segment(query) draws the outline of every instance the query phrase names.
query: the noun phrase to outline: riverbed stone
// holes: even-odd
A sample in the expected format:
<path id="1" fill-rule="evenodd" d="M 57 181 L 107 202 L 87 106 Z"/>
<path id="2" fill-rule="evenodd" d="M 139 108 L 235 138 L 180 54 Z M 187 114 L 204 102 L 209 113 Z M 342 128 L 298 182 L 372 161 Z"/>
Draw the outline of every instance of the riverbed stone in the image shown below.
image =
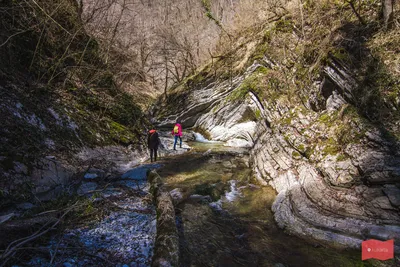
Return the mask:
<path id="1" fill-rule="evenodd" d="M 194 194 L 189 196 L 189 199 L 195 202 L 206 203 L 211 203 L 212 201 L 212 200 L 211 196 L 207 195 L 206 196 L 197 194 Z"/>
<path id="2" fill-rule="evenodd" d="M 104 179 L 105 177 L 106 172 L 103 170 L 94 168 L 90 168 L 86 173 L 84 176 L 84 178 L 89 180 L 92 179 Z"/>
<path id="3" fill-rule="evenodd" d="M 161 164 L 153 163 L 155 164 L 145 164 L 138 167 L 132 169 L 123 174 L 122 177 L 124 179 L 142 180 L 146 180 L 147 178 L 147 173 L 149 170 L 156 169 L 161 167 Z"/>
<path id="4" fill-rule="evenodd" d="M 174 189 L 169 193 L 173 201 L 175 206 L 179 204 L 183 199 L 183 193 L 181 188 L 176 188 Z"/>
<path id="5" fill-rule="evenodd" d="M 84 195 L 90 193 L 92 191 L 97 189 L 98 185 L 96 182 L 85 182 L 84 184 L 83 182 L 77 191 L 78 195 Z"/>

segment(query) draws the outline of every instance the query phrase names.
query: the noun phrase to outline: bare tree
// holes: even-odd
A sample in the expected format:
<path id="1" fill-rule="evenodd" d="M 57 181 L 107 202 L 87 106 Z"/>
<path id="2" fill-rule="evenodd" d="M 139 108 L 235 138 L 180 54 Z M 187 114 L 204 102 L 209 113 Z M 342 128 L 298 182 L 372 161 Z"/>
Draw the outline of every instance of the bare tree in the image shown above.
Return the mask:
<path id="1" fill-rule="evenodd" d="M 209 59 L 209 50 L 216 54 L 221 40 L 228 40 L 231 46 L 234 41 L 231 34 L 236 31 L 250 27 L 256 22 L 265 19 L 265 13 L 271 14 L 271 10 L 278 14 L 284 10 L 284 4 L 288 0 L 243 0 L 239 1 L 225 0 L 165 0 L 161 1 L 141 0 L 76 0 L 83 11 L 82 15 L 87 31 L 99 40 L 111 71 L 117 72 L 119 77 L 131 86 L 135 86 L 134 77 L 141 82 L 146 82 L 156 87 L 157 93 L 164 93 L 174 83 L 178 83 L 195 71 L 198 67 Z M 111 54 L 120 51 L 127 60 L 113 59 Z M 123 78 L 127 75 L 131 78 Z"/>
<path id="2" fill-rule="evenodd" d="M 395 0 L 382 0 L 382 14 L 384 26 L 386 29 L 390 29 L 393 25 L 394 17 L 394 12 Z"/>

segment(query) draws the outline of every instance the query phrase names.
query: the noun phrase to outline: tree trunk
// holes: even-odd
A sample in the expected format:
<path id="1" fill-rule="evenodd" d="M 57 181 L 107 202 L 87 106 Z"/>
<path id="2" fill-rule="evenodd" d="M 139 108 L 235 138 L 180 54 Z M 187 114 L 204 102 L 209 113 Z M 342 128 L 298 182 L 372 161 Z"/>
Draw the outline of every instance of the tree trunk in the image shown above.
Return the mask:
<path id="1" fill-rule="evenodd" d="M 387 29 L 389 29 L 392 27 L 393 23 L 394 2 L 394 1 L 395 0 L 382 0 L 382 10 L 384 27 Z"/>

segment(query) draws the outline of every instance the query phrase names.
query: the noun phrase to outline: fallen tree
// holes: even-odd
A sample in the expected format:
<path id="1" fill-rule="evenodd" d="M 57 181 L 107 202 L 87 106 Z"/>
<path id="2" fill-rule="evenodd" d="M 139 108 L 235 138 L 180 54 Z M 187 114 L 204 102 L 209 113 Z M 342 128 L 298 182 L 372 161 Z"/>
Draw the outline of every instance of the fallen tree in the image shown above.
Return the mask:
<path id="1" fill-rule="evenodd" d="M 154 170 L 148 173 L 148 179 L 151 185 L 150 191 L 153 195 L 154 201 L 156 206 L 157 218 L 157 230 L 156 239 L 152 264 L 153 267 L 160 266 L 179 266 L 179 240 L 177 228 L 175 222 L 175 212 L 173 203 L 169 193 L 163 190 L 163 184 L 160 176 Z"/>

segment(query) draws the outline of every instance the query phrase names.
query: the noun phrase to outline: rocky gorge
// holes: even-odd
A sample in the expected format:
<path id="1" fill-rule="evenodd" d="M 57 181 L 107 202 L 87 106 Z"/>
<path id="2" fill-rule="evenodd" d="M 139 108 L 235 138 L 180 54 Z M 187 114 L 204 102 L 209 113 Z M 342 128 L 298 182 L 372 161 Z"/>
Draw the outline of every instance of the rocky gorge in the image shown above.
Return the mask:
<path id="1" fill-rule="evenodd" d="M 206 70 L 191 79 L 201 81 L 198 85 L 192 85 L 190 79 L 166 100 L 167 105 L 154 113 L 160 118 L 160 127 L 169 126 L 177 119 L 181 121 L 185 127 L 192 127 L 206 133 L 211 140 L 226 142 L 227 146 L 247 147 L 251 148 L 250 164 L 260 184 L 271 186 L 279 193 L 272 207 L 276 223 L 286 231 L 308 239 L 315 239 L 337 247 L 359 248 L 362 240 L 374 238 L 382 240 L 394 239 L 396 244 L 400 237 L 399 197 L 400 165 L 399 142 L 385 128 L 373 124 L 359 114 L 354 93 L 357 83 L 352 72 L 333 56 L 321 72 L 320 81 L 311 85 L 311 94 L 299 105 L 293 105 L 294 101 L 286 96 L 261 95 L 248 84 L 273 71 L 285 68 L 267 54 L 254 62 L 241 74 L 228 79 L 221 78 Z M 172 110 L 172 116 L 167 115 L 163 109 Z M 175 100 L 179 97 L 185 100 L 179 104 Z M 396 130 L 399 125 L 396 121 L 393 125 Z M 240 52 L 235 53 L 248 54 L 252 51 Z M 392 106 L 396 113 L 399 108 Z M 261 83 L 269 80 L 256 80 Z M 395 250 L 400 251 L 397 244 Z"/>
<path id="2" fill-rule="evenodd" d="M 0 128 L 0 266 L 118 266 L 396 266 L 400 265 L 400 50 L 398 10 L 395 1 L 290 1 L 232 1 L 226 0 L 181 2 L 175 4 L 127 1 L 6 1 L 0 5 L 5 22 L 0 25 L 0 116 L 4 125 Z M 360 261 L 361 243 L 367 239 L 394 240 L 394 259 Z M 149 129 L 157 129 L 160 138 L 158 163 L 149 162 L 146 140 Z M 183 126 L 183 146 L 173 151 L 172 128 L 177 121 Z M 145 20 L 153 12 L 156 20 Z M 66 48 L 60 40 L 69 40 Z M 388 17 L 386 8 L 395 14 Z"/>

